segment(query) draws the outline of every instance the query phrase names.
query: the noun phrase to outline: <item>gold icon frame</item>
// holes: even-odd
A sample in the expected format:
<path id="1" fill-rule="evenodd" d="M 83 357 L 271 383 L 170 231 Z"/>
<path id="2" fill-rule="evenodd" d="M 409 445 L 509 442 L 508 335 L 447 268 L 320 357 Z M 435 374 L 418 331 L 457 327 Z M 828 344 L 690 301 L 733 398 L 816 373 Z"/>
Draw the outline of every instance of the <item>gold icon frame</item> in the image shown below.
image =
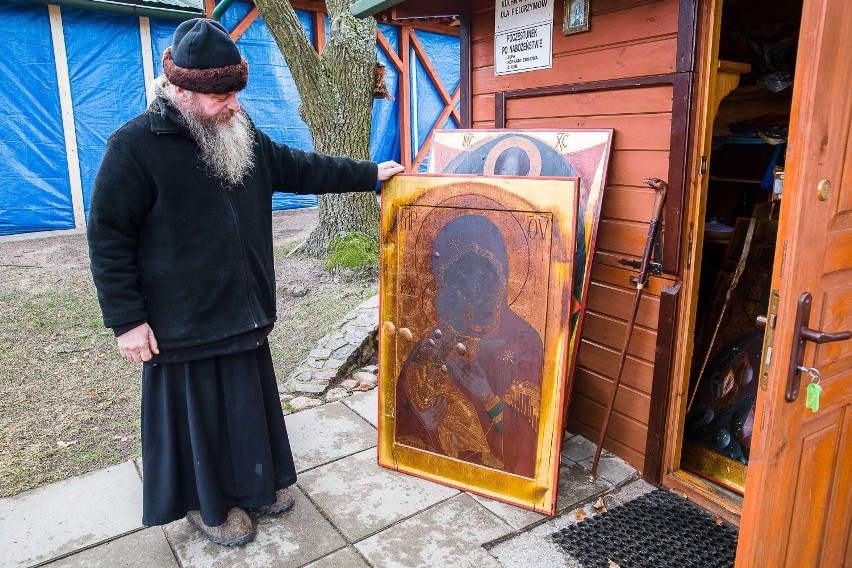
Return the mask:
<path id="1" fill-rule="evenodd" d="M 570 390 L 568 362 L 579 183 L 577 178 L 543 178 L 415 175 L 398 175 L 384 185 L 382 196 L 379 353 L 379 465 L 544 513 L 554 513 L 564 412 Z M 433 346 L 442 329 L 456 333 L 462 319 L 443 302 L 442 290 L 450 289 L 440 270 L 461 266 L 460 259 L 447 258 L 454 250 L 472 262 L 491 263 L 498 286 L 494 286 L 495 326 L 475 337 L 447 334 L 442 337 L 469 337 L 449 346 L 466 356 Z M 494 398 L 480 402 L 466 388 L 473 372 L 459 371 L 460 359 L 484 371 L 476 374 L 492 386 Z M 533 335 L 540 336 L 540 366 L 535 365 L 536 350 L 528 346 Z M 444 397 L 443 413 L 435 411 L 435 396 L 429 401 L 428 393 Z M 520 353 L 532 354 L 532 359 L 516 361 L 512 341 L 518 345 Z M 488 227 L 490 241 L 484 238 L 479 226 Z M 453 230 L 453 238 L 442 238 L 442 232 Z M 409 431 L 427 432 L 419 437 L 407 435 Z M 517 443 L 527 439 L 535 448 Z"/>

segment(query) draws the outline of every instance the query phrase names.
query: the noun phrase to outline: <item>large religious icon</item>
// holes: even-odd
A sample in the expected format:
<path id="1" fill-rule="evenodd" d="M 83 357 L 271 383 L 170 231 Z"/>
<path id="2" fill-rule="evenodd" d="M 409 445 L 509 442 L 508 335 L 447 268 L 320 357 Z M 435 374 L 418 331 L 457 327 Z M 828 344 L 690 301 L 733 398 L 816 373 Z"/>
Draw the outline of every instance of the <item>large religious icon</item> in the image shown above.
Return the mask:
<path id="1" fill-rule="evenodd" d="M 767 218 L 740 218 L 737 222 L 714 286 L 712 296 L 696 329 L 692 380 L 687 405 L 681 466 L 740 494 L 744 494 L 754 421 L 754 412 L 761 361 L 764 331 L 755 323 L 757 316 L 767 313 L 771 291 L 771 280 L 777 237 L 778 222 Z M 771 212 L 763 206 L 757 214 L 768 216 Z"/>
<path id="2" fill-rule="evenodd" d="M 382 253 L 380 327 L 379 464 L 549 514 L 554 511 L 563 411 L 570 385 L 566 381 L 578 185 L 577 178 L 539 178 L 420 175 L 400 175 L 385 184 L 382 195 Z"/>
<path id="3" fill-rule="evenodd" d="M 610 129 L 577 129 L 495 130 L 475 129 L 471 130 L 439 130 L 435 132 L 428 168 L 429 173 L 456 174 L 537 176 L 577 176 L 580 182 L 573 284 L 573 300 L 571 314 L 570 370 L 574 367 L 575 355 L 588 289 L 609 159 L 614 131 Z"/>

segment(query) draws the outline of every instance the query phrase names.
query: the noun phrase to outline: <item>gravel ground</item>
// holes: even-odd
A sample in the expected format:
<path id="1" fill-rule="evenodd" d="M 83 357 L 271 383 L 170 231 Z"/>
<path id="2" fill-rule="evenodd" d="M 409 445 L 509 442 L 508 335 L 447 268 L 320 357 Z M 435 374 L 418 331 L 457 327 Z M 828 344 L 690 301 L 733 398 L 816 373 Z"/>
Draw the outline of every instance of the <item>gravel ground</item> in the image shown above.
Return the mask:
<path id="1" fill-rule="evenodd" d="M 85 237 L 82 233 L 0 242 L 0 497 L 10 496 L 42 485 L 125 461 L 140 454 L 138 414 L 139 410 L 140 366 L 119 359 L 112 331 L 104 329 L 89 273 Z M 278 292 L 279 323 L 269 340 L 279 378 L 283 377 L 305 357 L 325 330 L 356 305 L 376 292 L 376 280 L 365 281 L 334 276 L 325 271 L 321 261 L 287 253 L 304 239 L 317 222 L 316 208 L 276 212 L 273 216 Z"/>

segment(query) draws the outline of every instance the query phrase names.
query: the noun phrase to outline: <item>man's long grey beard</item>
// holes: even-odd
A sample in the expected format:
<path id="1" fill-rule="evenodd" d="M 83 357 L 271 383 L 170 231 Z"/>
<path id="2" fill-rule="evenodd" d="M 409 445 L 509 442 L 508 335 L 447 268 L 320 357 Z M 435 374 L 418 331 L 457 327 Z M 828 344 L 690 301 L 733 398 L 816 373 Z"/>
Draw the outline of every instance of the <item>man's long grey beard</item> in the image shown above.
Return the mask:
<path id="1" fill-rule="evenodd" d="M 159 93 L 181 112 L 186 125 L 199 147 L 199 155 L 210 172 L 231 188 L 242 183 L 245 177 L 254 165 L 254 129 L 249 117 L 242 109 L 236 113 L 225 112 L 212 118 L 200 116 L 194 93 L 190 93 L 190 100 L 186 103 L 180 102 L 174 94 L 174 90 L 168 87 L 160 89 Z M 230 120 L 224 120 L 230 114 Z"/>
<path id="2" fill-rule="evenodd" d="M 241 110 L 236 113 L 226 122 L 220 122 L 220 116 L 209 119 L 203 118 L 194 113 L 194 108 L 182 111 L 187 126 L 199 147 L 200 157 L 211 172 L 231 187 L 239 185 L 254 164 L 254 134 L 252 125 L 246 113 Z"/>

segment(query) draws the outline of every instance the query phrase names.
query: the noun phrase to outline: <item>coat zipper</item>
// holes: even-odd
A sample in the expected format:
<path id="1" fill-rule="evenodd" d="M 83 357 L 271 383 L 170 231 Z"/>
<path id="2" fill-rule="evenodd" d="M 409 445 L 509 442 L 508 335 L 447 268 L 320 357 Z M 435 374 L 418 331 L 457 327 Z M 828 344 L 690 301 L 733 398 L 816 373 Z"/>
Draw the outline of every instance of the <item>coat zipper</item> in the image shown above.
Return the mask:
<path id="1" fill-rule="evenodd" d="M 252 307 L 252 300 L 250 288 L 250 281 L 245 249 L 245 243 L 241 224 L 229 192 L 226 188 L 222 188 L 226 195 L 226 199 L 228 203 L 236 225 L 239 237 L 241 254 L 243 263 L 246 286 L 246 291 L 249 309 L 254 326 L 254 328 L 258 328 L 257 318 Z"/>

